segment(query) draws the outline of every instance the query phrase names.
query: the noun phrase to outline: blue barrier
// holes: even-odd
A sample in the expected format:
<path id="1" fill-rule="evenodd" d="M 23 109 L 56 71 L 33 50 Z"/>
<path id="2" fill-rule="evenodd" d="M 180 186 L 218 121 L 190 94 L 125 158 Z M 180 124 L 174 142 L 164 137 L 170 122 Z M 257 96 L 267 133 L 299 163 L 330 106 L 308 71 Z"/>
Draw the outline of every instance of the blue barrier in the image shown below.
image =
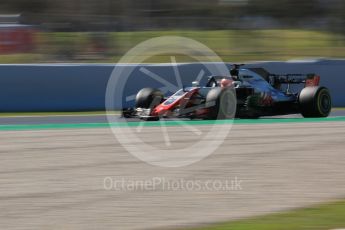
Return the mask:
<path id="1" fill-rule="evenodd" d="M 0 111 L 5 112 L 28 111 L 70 111 L 105 110 L 105 97 L 107 84 L 115 65 L 99 64 L 42 64 L 40 65 L 0 65 Z M 323 60 L 325 61 L 305 62 L 264 62 L 247 64 L 247 67 L 263 67 L 273 73 L 315 73 L 321 75 L 321 84 L 329 88 L 331 92 L 334 106 L 345 106 L 345 60 Z M 138 66 L 130 65 L 122 65 L 122 67 L 128 66 L 134 69 L 125 85 L 124 89 L 113 89 L 116 90 L 123 90 L 124 94 L 123 101 L 123 107 L 133 106 L 135 93 L 143 87 L 156 87 L 161 89 L 164 85 L 145 74 L 145 69 L 160 76 L 172 84 L 178 86 L 178 81 L 175 76 L 174 68 L 169 64 L 161 64 L 155 65 L 143 64 Z M 177 67 L 181 76 L 182 85 L 189 85 L 199 74 L 202 69 L 207 76 L 209 72 L 204 64 L 192 63 L 190 64 L 178 64 Z M 115 76 L 121 80 L 121 76 Z"/>

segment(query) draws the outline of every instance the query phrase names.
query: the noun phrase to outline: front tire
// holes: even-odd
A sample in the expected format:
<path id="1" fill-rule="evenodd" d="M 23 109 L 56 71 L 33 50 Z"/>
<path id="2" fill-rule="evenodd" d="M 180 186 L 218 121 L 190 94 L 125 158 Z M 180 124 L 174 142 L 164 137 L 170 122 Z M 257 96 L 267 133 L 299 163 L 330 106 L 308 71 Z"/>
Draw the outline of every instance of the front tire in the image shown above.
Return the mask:
<path id="1" fill-rule="evenodd" d="M 136 108 L 140 108 L 151 109 L 155 107 L 159 104 L 160 104 L 163 98 L 163 94 L 160 90 L 151 88 L 143 88 L 137 93 L 136 98 Z"/>
<path id="2" fill-rule="evenodd" d="M 313 87 L 307 87 L 302 90 L 299 97 L 299 102 L 301 113 L 305 118 L 327 117 L 328 117 L 331 111 L 332 105 L 331 97 L 328 89 L 324 87 L 321 87 L 315 86 Z"/>
<path id="3" fill-rule="evenodd" d="M 210 90 L 207 95 L 206 98 L 206 105 L 209 109 L 208 119 L 216 120 L 219 119 L 233 119 L 235 116 L 237 103 L 235 94 L 234 90 L 233 90 L 229 88 L 222 88 L 218 87 L 220 88 L 215 88 Z"/>

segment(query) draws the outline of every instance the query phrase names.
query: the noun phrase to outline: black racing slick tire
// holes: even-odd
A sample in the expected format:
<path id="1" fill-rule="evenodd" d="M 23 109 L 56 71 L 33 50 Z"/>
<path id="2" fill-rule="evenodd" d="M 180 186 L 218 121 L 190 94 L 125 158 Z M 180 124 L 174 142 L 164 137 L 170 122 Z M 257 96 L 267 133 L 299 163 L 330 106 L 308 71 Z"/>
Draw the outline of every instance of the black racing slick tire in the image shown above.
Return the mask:
<path id="1" fill-rule="evenodd" d="M 237 104 L 235 92 L 233 89 L 227 88 L 222 88 L 218 87 L 218 88 L 211 89 L 208 93 L 206 97 L 206 107 L 209 109 L 208 118 L 209 119 L 215 120 L 220 119 L 232 119 L 235 117 L 236 111 L 236 106 Z"/>
<path id="2" fill-rule="evenodd" d="M 137 93 L 136 98 L 136 108 L 144 108 L 146 109 L 151 108 L 151 109 L 155 107 L 159 104 L 160 104 L 163 98 L 164 98 L 163 94 L 160 90 L 151 88 L 143 88 Z"/>
<path id="3" fill-rule="evenodd" d="M 330 113 L 331 112 L 332 104 L 331 97 L 328 89 L 324 87 L 315 86 L 313 87 L 307 87 L 302 90 L 299 96 L 299 102 L 301 113 L 305 118 L 327 117 Z"/>

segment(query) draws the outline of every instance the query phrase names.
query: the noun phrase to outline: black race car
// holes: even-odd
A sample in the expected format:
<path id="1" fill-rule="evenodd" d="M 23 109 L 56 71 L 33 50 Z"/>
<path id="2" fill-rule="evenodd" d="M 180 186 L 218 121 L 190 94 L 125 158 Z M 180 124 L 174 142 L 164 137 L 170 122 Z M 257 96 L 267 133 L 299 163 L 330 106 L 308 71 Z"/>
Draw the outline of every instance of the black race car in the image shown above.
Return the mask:
<path id="1" fill-rule="evenodd" d="M 305 117 L 328 117 L 332 106 L 331 97 L 328 89 L 319 85 L 320 77 L 315 74 L 286 74 L 282 75 L 272 74 L 262 68 L 241 68 L 241 65 L 235 65 L 230 71 L 230 76 L 209 76 L 206 84 L 200 87 L 199 82 L 193 82 L 191 86 L 182 88 L 169 97 L 165 97 L 161 91 L 151 88 L 145 88 L 139 91 L 136 96 L 136 104 L 135 108 L 123 109 L 123 116 L 127 118 L 132 117 L 137 117 L 146 120 L 158 120 L 162 117 L 185 117 L 193 119 L 197 118 L 202 119 L 230 119 L 235 117 L 244 118 L 257 118 L 261 116 L 269 116 L 293 114 L 300 113 Z M 297 92 L 293 92 L 292 85 L 297 85 L 301 86 Z"/>

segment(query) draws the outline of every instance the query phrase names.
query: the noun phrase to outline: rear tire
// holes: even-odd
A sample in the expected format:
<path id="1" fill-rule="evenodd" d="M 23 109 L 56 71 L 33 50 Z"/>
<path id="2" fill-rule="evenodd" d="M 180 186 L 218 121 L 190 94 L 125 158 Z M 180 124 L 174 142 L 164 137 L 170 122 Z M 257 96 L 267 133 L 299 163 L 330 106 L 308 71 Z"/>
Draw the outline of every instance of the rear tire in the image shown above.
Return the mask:
<path id="1" fill-rule="evenodd" d="M 155 107 L 159 104 L 160 104 L 163 98 L 163 94 L 160 90 L 151 88 L 143 88 L 137 93 L 136 98 L 136 107 L 139 108 L 143 108 L 147 109 L 151 108 L 151 109 Z"/>
<path id="2" fill-rule="evenodd" d="M 222 88 L 218 87 L 220 88 L 215 88 L 210 90 L 207 95 L 206 98 L 206 107 L 209 107 L 209 110 L 208 119 L 216 120 L 219 119 L 232 119 L 235 117 L 236 111 L 237 102 L 236 99 L 235 92 L 229 88 Z"/>
<path id="3" fill-rule="evenodd" d="M 313 86 L 315 87 L 307 87 L 302 90 L 299 97 L 299 102 L 301 113 L 304 117 L 308 118 L 319 117 L 327 117 L 330 113 L 332 107 L 332 103 L 330 94 L 328 89 L 324 87 Z"/>

